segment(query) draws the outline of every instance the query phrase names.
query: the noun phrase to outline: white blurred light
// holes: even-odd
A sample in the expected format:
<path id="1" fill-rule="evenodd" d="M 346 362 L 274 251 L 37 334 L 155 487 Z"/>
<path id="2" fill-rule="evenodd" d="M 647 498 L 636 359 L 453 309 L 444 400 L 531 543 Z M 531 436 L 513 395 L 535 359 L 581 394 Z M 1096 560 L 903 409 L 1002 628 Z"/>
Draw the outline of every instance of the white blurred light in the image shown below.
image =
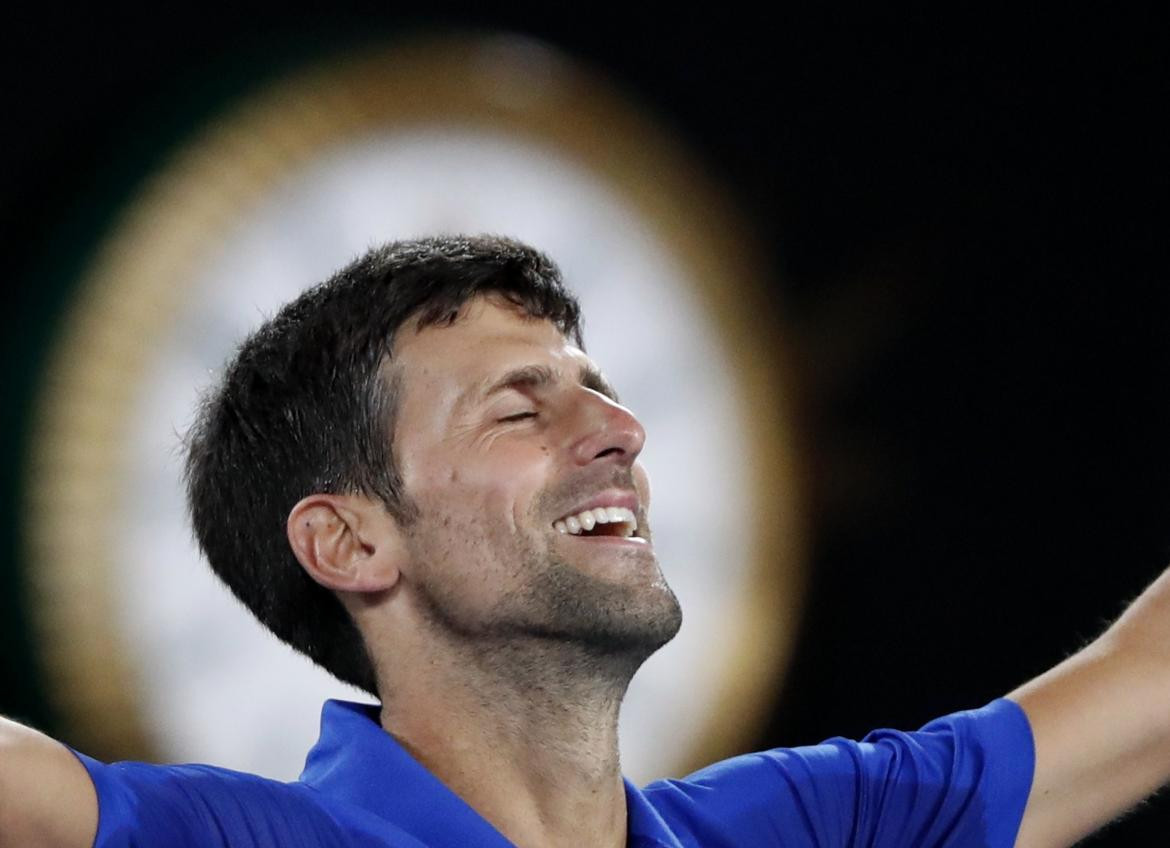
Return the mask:
<path id="1" fill-rule="evenodd" d="M 718 636 L 746 582 L 753 507 L 742 483 L 749 475 L 740 399 L 713 326 L 692 294 L 697 285 L 624 201 L 579 165 L 556 152 L 479 129 L 450 125 L 373 136 L 328 151 L 275 187 L 236 227 L 193 282 L 170 342 L 154 356 L 136 402 L 124 513 L 127 528 L 115 557 L 127 637 L 145 679 L 149 726 L 171 760 L 200 760 L 289 780 L 301 771 L 304 753 L 316 738 L 320 702 L 327 697 L 363 698 L 269 636 L 219 585 L 192 545 L 179 480 L 181 461 L 177 435 L 186 431 L 198 395 L 244 335 L 286 302 L 371 246 L 389 240 L 445 232 L 493 232 L 516 237 L 552 255 L 585 308 L 587 347 L 650 434 L 644 454 L 654 491 L 651 519 L 661 562 L 684 607 L 681 635 L 648 663 L 632 686 L 622 719 L 623 770 L 638 781 L 671 772 L 713 708 L 723 655 Z"/>

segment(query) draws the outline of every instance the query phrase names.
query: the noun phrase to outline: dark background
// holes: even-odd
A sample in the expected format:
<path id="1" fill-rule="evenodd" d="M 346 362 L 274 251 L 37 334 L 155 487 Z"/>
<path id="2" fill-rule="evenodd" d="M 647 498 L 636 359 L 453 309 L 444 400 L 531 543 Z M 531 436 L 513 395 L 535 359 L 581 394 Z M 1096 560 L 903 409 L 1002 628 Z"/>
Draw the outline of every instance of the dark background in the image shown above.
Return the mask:
<path id="1" fill-rule="evenodd" d="M 957 17 L 780 15 L 750 18 L 729 8 L 664 17 L 648 15 L 393 13 L 380 6 L 317 18 L 304 12 L 169 10 L 120 19 L 112 12 L 27 11 L 4 26 L 5 102 L 0 208 L 6 266 L 0 526 L 4 659 L 0 711 L 58 729 L 31 659 L 19 593 L 18 474 L 29 399 L 47 341 L 68 294 L 69 272 L 115 205 L 185 131 L 235 95 L 313 55 L 366 41 L 447 27 L 504 28 L 546 40 L 600 70 L 680 135 L 742 203 L 777 269 L 775 323 L 794 355 L 801 394 L 800 420 L 811 477 L 812 581 L 796 659 L 759 746 L 804 743 L 884 726 L 916 727 L 937 714 L 983 704 L 1053 664 L 1092 637 L 1170 561 L 1170 307 L 1165 260 L 1168 67 L 1164 28 L 1152 17 Z M 1170 805 L 1156 801 L 1089 844 L 1161 847 L 1169 841 Z"/>

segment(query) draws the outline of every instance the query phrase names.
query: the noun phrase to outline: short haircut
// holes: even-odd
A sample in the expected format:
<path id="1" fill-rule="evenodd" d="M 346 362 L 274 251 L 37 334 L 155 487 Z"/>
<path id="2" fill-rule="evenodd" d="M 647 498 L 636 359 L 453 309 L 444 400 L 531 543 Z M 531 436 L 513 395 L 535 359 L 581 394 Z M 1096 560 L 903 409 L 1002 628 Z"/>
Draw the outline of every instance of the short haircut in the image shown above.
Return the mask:
<path id="1" fill-rule="evenodd" d="M 390 515 L 407 527 L 418 513 L 403 487 L 392 444 L 397 388 L 388 368 L 396 333 L 411 320 L 419 327 L 451 325 L 466 302 L 483 293 L 503 296 L 532 317 L 550 321 L 568 338 L 583 348 L 580 306 L 563 284 L 558 268 L 542 253 L 508 238 L 452 236 L 389 243 L 369 251 L 324 282 L 303 292 L 245 340 L 227 366 L 220 383 L 205 394 L 187 438 L 185 480 L 194 533 L 213 570 L 269 631 L 340 679 L 378 696 L 374 667 L 358 630 L 337 596 L 311 579 L 293 555 L 286 536 L 287 517 L 295 503 L 313 493 L 362 494 L 380 500 Z"/>

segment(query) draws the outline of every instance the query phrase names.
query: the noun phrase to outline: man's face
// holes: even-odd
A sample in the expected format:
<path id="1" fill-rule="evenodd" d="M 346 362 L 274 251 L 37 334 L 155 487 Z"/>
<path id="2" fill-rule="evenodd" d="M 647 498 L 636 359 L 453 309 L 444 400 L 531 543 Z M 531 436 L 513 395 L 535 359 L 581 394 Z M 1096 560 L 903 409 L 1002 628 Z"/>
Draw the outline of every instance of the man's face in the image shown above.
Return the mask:
<path id="1" fill-rule="evenodd" d="M 396 341 L 392 365 L 401 386 L 395 430 L 395 452 L 406 494 L 418 508 L 419 518 L 406 529 L 411 562 L 403 583 L 415 593 L 432 621 L 453 635 L 478 640 L 539 639 L 573 643 L 600 652 L 649 655 L 676 634 L 682 615 L 658 567 L 647 522 L 649 487 L 644 469 L 636 461 L 646 435 L 636 418 L 617 402 L 595 365 L 548 321 L 534 320 L 496 297 L 471 300 L 454 325 L 403 330 Z"/>

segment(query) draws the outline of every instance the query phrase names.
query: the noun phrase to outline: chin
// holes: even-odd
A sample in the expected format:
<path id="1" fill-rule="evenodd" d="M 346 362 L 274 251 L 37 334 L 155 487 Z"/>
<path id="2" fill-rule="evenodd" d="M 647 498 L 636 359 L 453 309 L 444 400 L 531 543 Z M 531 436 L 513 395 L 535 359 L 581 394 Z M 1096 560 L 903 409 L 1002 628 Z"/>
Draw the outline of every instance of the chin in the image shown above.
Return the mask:
<path id="1" fill-rule="evenodd" d="M 671 640 L 680 630 L 682 619 L 681 608 L 674 593 L 660 576 L 653 584 L 634 587 L 609 584 L 592 578 L 569 581 L 576 585 L 571 588 L 562 584 L 549 596 L 558 598 L 550 618 L 567 638 L 574 639 L 591 651 L 608 655 L 627 654 L 639 664 Z"/>

